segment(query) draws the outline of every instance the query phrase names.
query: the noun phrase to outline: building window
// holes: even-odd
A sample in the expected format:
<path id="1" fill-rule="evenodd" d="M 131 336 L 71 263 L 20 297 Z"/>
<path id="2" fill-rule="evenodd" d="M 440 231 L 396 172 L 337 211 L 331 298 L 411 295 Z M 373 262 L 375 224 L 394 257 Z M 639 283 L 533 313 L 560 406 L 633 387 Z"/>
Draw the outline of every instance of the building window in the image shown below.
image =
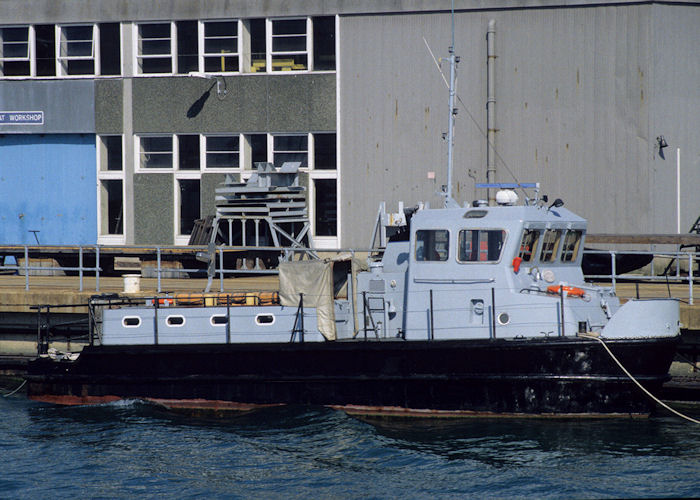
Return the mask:
<path id="1" fill-rule="evenodd" d="M 120 23 L 103 23 L 99 25 L 99 52 L 100 56 L 99 65 L 99 71 L 100 75 L 121 75 L 121 48 Z"/>
<path id="2" fill-rule="evenodd" d="M 300 168 L 308 167 L 308 134 L 302 135 L 273 135 L 273 157 L 272 161 L 275 167 L 279 167 L 286 162 L 301 162 Z"/>
<path id="3" fill-rule="evenodd" d="M 124 179 L 123 156 L 123 145 L 122 136 L 116 135 L 98 136 L 97 146 L 98 184 L 98 242 L 104 244 L 124 244 Z"/>
<path id="4" fill-rule="evenodd" d="M 99 171 L 123 171 L 123 154 L 122 137 L 118 135 L 106 135 L 99 137 L 99 142 L 98 146 L 99 156 L 98 164 L 100 165 Z"/>
<path id="5" fill-rule="evenodd" d="M 336 179 L 314 179 L 314 234 L 317 236 L 337 236 L 337 184 Z"/>
<path id="6" fill-rule="evenodd" d="M 210 21 L 201 23 L 203 35 L 203 64 L 204 72 L 210 73 L 239 72 L 239 25 L 238 21 L 230 20 L 232 21 Z"/>
<path id="7" fill-rule="evenodd" d="M 313 134 L 314 140 L 314 169 L 333 170 L 337 169 L 336 137 L 336 133 L 319 133 Z"/>
<path id="8" fill-rule="evenodd" d="M 143 169 L 173 169 L 173 137 L 169 135 L 167 136 L 143 136 L 139 137 L 139 166 Z"/>
<path id="9" fill-rule="evenodd" d="M 2 70 L 2 76 L 28 76 L 31 74 L 30 55 L 30 26 L 19 26 L 17 27 L 6 27 L 0 28 L 0 63 Z"/>
<path id="10" fill-rule="evenodd" d="M 100 181 L 101 190 L 100 195 L 101 210 L 100 211 L 101 217 L 100 234 L 107 235 L 119 235 L 123 234 L 123 181 L 120 179 L 105 179 Z"/>
<path id="11" fill-rule="evenodd" d="M 266 21 L 263 19 L 253 19 L 243 22 L 246 29 L 246 40 L 248 41 L 250 53 L 250 66 L 249 71 L 254 72 L 265 72 L 267 67 L 266 54 Z"/>
<path id="12" fill-rule="evenodd" d="M 237 169 L 240 165 L 239 136 L 230 135 L 214 136 L 205 136 L 206 159 L 205 168 L 210 169 Z"/>
<path id="13" fill-rule="evenodd" d="M 138 74 L 171 74 L 173 71 L 173 54 L 172 45 L 174 26 L 170 23 L 137 24 L 137 70 Z"/>
<path id="14" fill-rule="evenodd" d="M 200 170 L 200 148 L 199 135 L 177 135 L 178 153 L 178 170 Z"/>
<path id="15" fill-rule="evenodd" d="M 335 17 L 315 17 L 313 20 L 313 69 L 319 71 L 326 71 L 335 70 Z"/>
<path id="16" fill-rule="evenodd" d="M 270 25 L 270 46 L 268 57 L 270 62 L 269 66 L 273 72 L 278 71 L 292 71 L 307 70 L 309 66 L 308 59 L 309 50 L 307 37 L 309 20 L 305 18 L 301 19 L 273 19 L 269 21 Z"/>
<path id="17" fill-rule="evenodd" d="M 58 33 L 59 43 L 57 56 L 58 66 L 58 76 L 83 75 L 92 75 L 96 74 L 95 62 L 95 25 L 74 25 L 72 26 L 58 26 Z"/>
<path id="18" fill-rule="evenodd" d="M 193 71 L 198 71 L 199 60 L 198 49 L 198 25 L 197 21 L 180 21 L 175 24 L 177 33 L 177 72 L 181 74 L 186 74 Z"/>
<path id="19" fill-rule="evenodd" d="M 194 226 L 194 221 L 200 218 L 200 180 L 197 178 L 176 178 L 177 190 L 177 236 L 184 236 L 190 235 Z M 176 243 L 187 243 L 187 241 L 176 241 Z"/>

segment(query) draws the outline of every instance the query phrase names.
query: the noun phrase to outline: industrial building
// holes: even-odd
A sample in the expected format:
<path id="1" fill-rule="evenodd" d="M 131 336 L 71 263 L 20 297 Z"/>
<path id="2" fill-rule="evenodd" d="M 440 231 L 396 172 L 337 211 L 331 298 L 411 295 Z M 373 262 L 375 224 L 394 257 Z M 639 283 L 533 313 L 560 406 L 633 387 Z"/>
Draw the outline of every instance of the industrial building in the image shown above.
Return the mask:
<path id="1" fill-rule="evenodd" d="M 447 57 L 453 34 L 458 66 L 453 195 L 461 204 L 487 195 L 474 189 L 476 181 L 541 182 L 543 194 L 564 199 L 567 207 L 589 219 L 592 233 L 686 233 L 700 213 L 700 200 L 692 186 L 700 185 L 700 1 L 466 0 L 452 0 L 301 0 L 282 2 L 247 0 L 0 0 L 0 243 L 186 245 L 195 220 L 215 213 L 214 189 L 228 174 L 245 181 L 259 162 L 301 161 L 314 245 L 320 248 L 367 248 L 380 201 L 386 201 L 389 211 L 424 200 L 439 205 L 447 174 L 447 145 L 442 137 L 448 126 Z"/>

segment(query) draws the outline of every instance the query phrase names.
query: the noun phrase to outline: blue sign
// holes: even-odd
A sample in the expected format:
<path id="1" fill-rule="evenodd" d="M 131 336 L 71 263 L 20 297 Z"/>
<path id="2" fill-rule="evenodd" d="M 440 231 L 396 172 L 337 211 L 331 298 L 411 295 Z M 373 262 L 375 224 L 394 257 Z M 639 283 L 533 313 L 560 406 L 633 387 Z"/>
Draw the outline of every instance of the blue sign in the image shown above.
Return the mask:
<path id="1" fill-rule="evenodd" d="M 0 111 L 0 125 L 44 125 L 44 111 Z"/>

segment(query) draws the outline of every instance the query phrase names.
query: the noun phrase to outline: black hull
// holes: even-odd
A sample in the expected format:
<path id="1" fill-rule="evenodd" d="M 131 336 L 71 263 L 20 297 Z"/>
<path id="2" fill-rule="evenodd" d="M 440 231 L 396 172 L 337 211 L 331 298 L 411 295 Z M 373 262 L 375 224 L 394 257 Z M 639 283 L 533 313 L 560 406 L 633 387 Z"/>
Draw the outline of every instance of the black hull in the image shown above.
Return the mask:
<path id="1" fill-rule="evenodd" d="M 410 412 L 440 414 L 529 414 L 552 415 L 647 414 L 653 409 L 653 402 L 626 377 L 597 341 L 578 338 L 556 338 L 532 340 L 411 341 L 151 346 L 87 346 L 77 362 L 58 362 L 43 357 L 29 363 L 27 391 L 30 398 L 42 401 L 70 404 L 94 403 L 124 398 L 137 398 L 158 401 L 170 406 L 219 408 L 277 404 L 305 404 L 341 407 L 362 413 L 393 413 Z M 607 341 L 612 351 L 631 373 L 649 390 L 658 393 L 667 376 L 678 338 Z"/>

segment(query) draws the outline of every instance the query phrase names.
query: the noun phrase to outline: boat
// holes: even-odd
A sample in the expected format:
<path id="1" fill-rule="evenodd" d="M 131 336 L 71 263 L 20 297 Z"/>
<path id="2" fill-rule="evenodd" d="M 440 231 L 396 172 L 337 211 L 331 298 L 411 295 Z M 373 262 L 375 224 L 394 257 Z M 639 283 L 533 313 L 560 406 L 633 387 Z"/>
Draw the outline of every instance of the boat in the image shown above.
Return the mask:
<path id="1" fill-rule="evenodd" d="M 496 191 L 493 202 L 476 201 L 462 207 L 451 196 L 455 64 L 454 41 L 450 50 L 448 179 L 444 206 L 435 209 L 424 203 L 387 214 L 382 204 L 372 240 L 380 242 L 365 260 L 351 254 L 332 259 L 292 260 L 279 262 L 280 291 L 276 294 L 209 292 L 181 295 L 162 295 L 145 300 L 124 296 L 91 298 L 89 344 L 78 353 L 51 352 L 46 339 L 39 339 L 40 355 L 27 365 L 27 397 L 55 404 L 89 404 L 136 398 L 179 409 L 245 411 L 272 405 L 322 405 L 355 414 L 387 416 L 573 416 L 648 415 L 655 405 L 637 384 L 653 394 L 669 378 L 668 371 L 680 338 L 679 303 L 674 299 L 630 300 L 622 304 L 611 289 L 587 284 L 581 269 L 588 222 L 567 209 L 559 198 L 550 204 L 537 183 L 485 183 L 477 187 Z"/>
<path id="2" fill-rule="evenodd" d="M 655 405 L 621 369 L 604 347 L 650 392 L 658 391 L 666 380 L 679 338 L 679 305 L 676 299 L 630 300 L 622 305 L 611 289 L 585 283 L 581 267 L 587 222 L 557 203 L 547 206 L 539 196 L 519 205 L 513 185 L 499 185 L 498 207 L 476 202 L 469 207 L 439 208 L 418 207 L 382 216 L 398 232 L 389 238 L 380 256 L 372 255 L 367 263 L 356 257 L 281 262 L 279 293 L 211 293 L 159 296 L 146 301 L 125 297 L 92 297 L 90 344 L 74 355 L 42 355 L 28 364 L 27 393 L 32 400 L 63 404 L 100 403 L 125 398 L 140 398 L 175 408 L 246 409 L 279 404 L 323 405 L 355 413 L 386 415 L 647 415 Z M 539 188 L 536 184 L 519 184 L 519 188 Z"/>

